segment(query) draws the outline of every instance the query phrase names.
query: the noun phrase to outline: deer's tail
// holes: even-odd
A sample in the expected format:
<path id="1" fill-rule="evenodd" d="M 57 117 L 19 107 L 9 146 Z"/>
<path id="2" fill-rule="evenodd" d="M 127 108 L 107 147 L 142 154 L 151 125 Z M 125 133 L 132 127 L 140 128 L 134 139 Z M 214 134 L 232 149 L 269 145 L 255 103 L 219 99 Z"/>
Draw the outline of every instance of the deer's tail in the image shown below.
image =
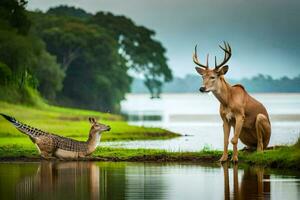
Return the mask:
<path id="1" fill-rule="evenodd" d="M 18 121 L 14 118 L 10 116 L 0 113 L 0 115 L 1 115 L 7 120 L 11 123 L 21 132 L 31 137 L 31 138 L 35 138 L 41 135 L 44 135 L 48 133 L 45 133 L 45 132 L 35 128 L 29 126 Z"/>

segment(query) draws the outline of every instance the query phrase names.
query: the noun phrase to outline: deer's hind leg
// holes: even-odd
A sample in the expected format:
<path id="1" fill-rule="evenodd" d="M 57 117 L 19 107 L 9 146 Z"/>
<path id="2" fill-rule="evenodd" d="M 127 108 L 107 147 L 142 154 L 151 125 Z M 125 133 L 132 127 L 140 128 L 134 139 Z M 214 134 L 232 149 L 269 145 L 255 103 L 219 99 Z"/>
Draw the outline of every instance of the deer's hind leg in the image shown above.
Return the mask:
<path id="1" fill-rule="evenodd" d="M 40 154 L 43 158 L 47 159 L 49 158 L 53 158 L 53 152 L 55 151 L 55 147 L 52 139 L 48 137 L 44 136 L 39 136 L 35 141 L 35 143 L 37 147 L 40 152 Z"/>
<path id="2" fill-rule="evenodd" d="M 271 131 L 271 127 L 268 119 L 265 115 L 261 114 L 258 114 L 256 118 L 256 125 L 257 143 L 257 151 L 259 152 L 266 148 L 269 142 Z"/>

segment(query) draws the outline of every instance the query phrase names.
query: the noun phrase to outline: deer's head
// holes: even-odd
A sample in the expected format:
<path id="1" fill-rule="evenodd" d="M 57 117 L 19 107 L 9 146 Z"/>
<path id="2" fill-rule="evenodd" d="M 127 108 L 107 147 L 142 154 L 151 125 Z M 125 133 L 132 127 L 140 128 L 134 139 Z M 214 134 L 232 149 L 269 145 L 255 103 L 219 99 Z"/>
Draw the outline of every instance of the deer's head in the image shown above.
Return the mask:
<path id="1" fill-rule="evenodd" d="M 201 64 L 198 59 L 197 54 L 197 44 L 195 47 L 195 51 L 193 55 L 193 60 L 195 64 L 199 66 L 200 67 L 195 67 L 196 71 L 201 75 L 203 79 L 203 83 L 199 90 L 201 91 L 199 92 L 206 92 L 215 91 L 219 88 L 220 84 L 220 80 L 222 76 L 226 74 L 228 70 L 228 65 L 225 65 L 230 58 L 231 56 L 231 48 L 229 44 L 225 42 L 224 41 L 224 46 L 223 48 L 220 44 L 219 46 L 225 53 L 223 61 L 219 64 L 217 64 L 216 56 L 215 59 L 215 67 L 212 69 L 209 68 L 208 59 L 209 59 L 209 55 L 208 53 L 207 58 L 206 65 Z"/>
<path id="2" fill-rule="evenodd" d="M 97 122 L 95 118 L 90 117 L 89 119 L 89 123 L 90 122 L 92 126 L 91 129 L 95 130 L 96 132 L 100 132 L 109 131 L 111 129 L 110 126 L 102 124 Z"/>

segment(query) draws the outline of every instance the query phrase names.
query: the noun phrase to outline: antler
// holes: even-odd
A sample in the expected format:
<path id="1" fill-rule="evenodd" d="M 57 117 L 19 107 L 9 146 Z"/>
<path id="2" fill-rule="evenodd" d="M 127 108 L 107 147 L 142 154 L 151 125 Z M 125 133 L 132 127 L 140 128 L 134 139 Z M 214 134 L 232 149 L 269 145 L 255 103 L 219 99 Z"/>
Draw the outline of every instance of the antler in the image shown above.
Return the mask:
<path id="1" fill-rule="evenodd" d="M 224 46 L 223 48 L 220 44 L 219 46 L 225 53 L 223 61 L 219 64 L 217 64 L 216 57 L 215 58 L 215 68 L 217 69 L 221 67 L 222 66 L 227 63 L 230 58 L 232 54 L 231 52 L 231 48 L 229 44 L 230 43 L 226 43 L 224 40 Z"/>
<path id="2" fill-rule="evenodd" d="M 201 64 L 198 59 L 197 54 L 197 44 L 195 47 L 195 51 L 193 55 L 193 62 L 197 65 L 203 68 L 208 69 L 209 67 L 208 66 L 208 62 L 209 54 L 207 54 L 207 59 L 206 66 Z"/>

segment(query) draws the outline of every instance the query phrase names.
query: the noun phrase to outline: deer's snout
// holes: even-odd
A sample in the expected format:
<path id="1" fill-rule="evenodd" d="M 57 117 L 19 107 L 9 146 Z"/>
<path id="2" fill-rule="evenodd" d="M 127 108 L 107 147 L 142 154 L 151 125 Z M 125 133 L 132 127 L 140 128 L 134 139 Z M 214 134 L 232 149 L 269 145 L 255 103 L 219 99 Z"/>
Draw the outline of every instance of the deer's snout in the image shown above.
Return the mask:
<path id="1" fill-rule="evenodd" d="M 111 127 L 109 126 L 107 126 L 107 131 L 110 131 L 111 129 Z"/>
<path id="2" fill-rule="evenodd" d="M 202 92 L 206 92 L 206 88 L 204 87 L 200 87 L 199 91 Z"/>

